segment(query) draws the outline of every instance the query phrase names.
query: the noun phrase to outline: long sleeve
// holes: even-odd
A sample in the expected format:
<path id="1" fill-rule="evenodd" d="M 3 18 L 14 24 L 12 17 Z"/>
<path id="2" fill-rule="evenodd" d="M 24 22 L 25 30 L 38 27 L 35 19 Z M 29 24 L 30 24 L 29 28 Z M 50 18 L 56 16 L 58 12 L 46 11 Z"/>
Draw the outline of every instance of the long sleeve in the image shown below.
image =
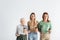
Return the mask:
<path id="1" fill-rule="evenodd" d="M 39 22 L 37 26 L 39 31 L 40 33 L 41 31 L 40 24 Z"/>
<path id="2" fill-rule="evenodd" d="M 53 29 L 52 28 L 51 22 L 50 21 L 50 26 L 49 30 Z"/>
<path id="3" fill-rule="evenodd" d="M 16 34 L 18 34 L 18 26 L 16 29 Z"/>
<path id="4" fill-rule="evenodd" d="M 28 30 L 30 30 L 29 23 L 28 21 L 27 26 L 28 24 Z"/>
<path id="5" fill-rule="evenodd" d="M 25 33 L 23 31 L 23 26 L 19 25 L 18 25 L 16 30 L 16 34 L 20 34 L 18 35 L 23 34 L 24 36 Z"/>
<path id="6" fill-rule="evenodd" d="M 38 24 L 38 29 L 40 33 L 41 31 L 41 27 L 39 22 Z"/>

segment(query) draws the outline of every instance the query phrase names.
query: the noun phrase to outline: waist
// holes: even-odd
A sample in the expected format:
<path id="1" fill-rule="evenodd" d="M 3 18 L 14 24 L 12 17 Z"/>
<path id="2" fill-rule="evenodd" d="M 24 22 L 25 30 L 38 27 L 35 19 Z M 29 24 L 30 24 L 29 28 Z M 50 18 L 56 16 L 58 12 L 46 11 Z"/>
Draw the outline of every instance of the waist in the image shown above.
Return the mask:
<path id="1" fill-rule="evenodd" d="M 45 34 L 50 33 L 48 31 L 44 32 L 46 31 L 40 33 Z"/>
<path id="2" fill-rule="evenodd" d="M 36 32 L 36 30 L 34 29 L 30 29 L 30 32 Z"/>
<path id="3" fill-rule="evenodd" d="M 21 36 L 26 36 L 28 35 L 20 34 L 18 35 Z"/>
<path id="4" fill-rule="evenodd" d="M 37 31 L 36 30 L 35 27 L 30 27 L 30 31 L 33 32 Z"/>

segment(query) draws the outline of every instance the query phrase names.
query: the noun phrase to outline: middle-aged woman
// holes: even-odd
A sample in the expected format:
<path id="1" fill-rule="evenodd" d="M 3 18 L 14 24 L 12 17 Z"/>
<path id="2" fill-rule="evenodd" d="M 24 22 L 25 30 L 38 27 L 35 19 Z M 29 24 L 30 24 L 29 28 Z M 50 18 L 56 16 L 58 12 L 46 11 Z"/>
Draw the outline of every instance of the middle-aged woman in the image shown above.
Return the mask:
<path id="1" fill-rule="evenodd" d="M 43 40 L 50 40 L 50 36 L 51 30 L 51 21 L 49 20 L 49 16 L 47 12 L 44 12 L 42 16 L 43 21 L 42 19 L 38 24 L 38 31 L 39 29 L 41 36 L 40 34 L 40 39 Z"/>

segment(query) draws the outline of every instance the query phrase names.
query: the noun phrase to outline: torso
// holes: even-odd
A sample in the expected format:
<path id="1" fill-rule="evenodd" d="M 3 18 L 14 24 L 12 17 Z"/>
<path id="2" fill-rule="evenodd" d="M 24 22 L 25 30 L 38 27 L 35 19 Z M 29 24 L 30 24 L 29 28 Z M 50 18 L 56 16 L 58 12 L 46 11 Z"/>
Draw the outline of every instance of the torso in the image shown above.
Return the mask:
<path id="1" fill-rule="evenodd" d="M 50 22 L 42 22 L 44 21 L 40 22 L 41 27 L 42 26 L 41 30 L 43 33 L 47 33 L 51 25 L 50 26 Z"/>
<path id="2" fill-rule="evenodd" d="M 37 27 L 38 22 L 36 20 L 34 24 L 32 21 L 30 21 L 28 22 L 29 26 L 31 32 L 35 32 L 35 27 Z"/>

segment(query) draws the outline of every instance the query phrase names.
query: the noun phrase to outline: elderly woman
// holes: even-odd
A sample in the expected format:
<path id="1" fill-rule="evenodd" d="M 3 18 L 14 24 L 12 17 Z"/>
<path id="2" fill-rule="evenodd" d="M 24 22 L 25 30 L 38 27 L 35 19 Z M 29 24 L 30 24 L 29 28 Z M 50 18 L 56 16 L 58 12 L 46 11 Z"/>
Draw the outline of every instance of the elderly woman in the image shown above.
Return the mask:
<path id="1" fill-rule="evenodd" d="M 21 18 L 20 21 L 21 24 L 17 25 L 17 29 L 16 32 L 17 39 L 15 40 L 27 40 L 27 30 L 28 28 L 25 24 L 25 19 L 23 18 Z"/>
<path id="2" fill-rule="evenodd" d="M 42 16 L 42 19 L 44 19 L 40 21 L 38 25 L 38 31 L 39 29 L 41 36 L 40 34 L 40 39 L 43 40 L 49 40 L 50 38 L 51 26 L 52 28 L 51 23 L 50 19 L 49 21 L 49 16 L 47 12 L 44 12 Z"/>

